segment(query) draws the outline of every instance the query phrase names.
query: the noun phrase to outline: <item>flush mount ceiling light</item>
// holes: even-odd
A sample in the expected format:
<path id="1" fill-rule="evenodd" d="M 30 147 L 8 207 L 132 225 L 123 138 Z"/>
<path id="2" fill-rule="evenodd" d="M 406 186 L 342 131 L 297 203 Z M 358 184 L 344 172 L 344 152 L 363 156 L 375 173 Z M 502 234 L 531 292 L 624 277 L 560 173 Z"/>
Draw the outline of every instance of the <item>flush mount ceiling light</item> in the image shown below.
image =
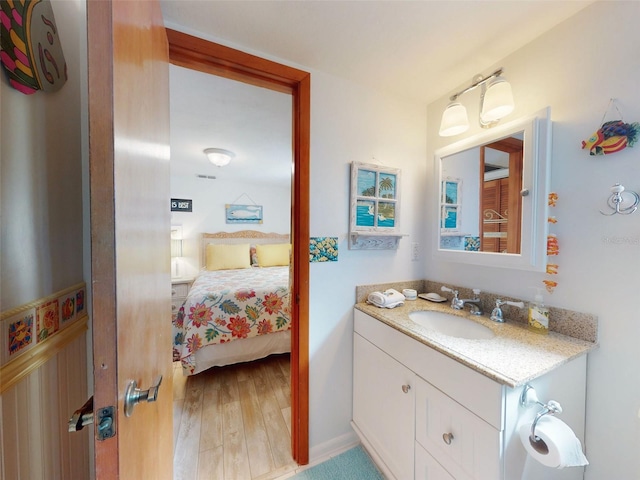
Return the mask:
<path id="1" fill-rule="evenodd" d="M 486 77 L 477 74 L 470 86 L 450 97 L 451 102 L 443 113 L 439 134 L 443 136 L 452 136 L 462 133 L 468 129 L 469 125 L 466 109 L 463 105 L 456 101 L 460 96 L 481 86 L 479 123 L 482 128 L 489 128 L 495 126 L 499 120 L 513 111 L 514 103 L 510 84 L 502 77 L 503 69 L 501 68 Z"/>
<path id="2" fill-rule="evenodd" d="M 233 158 L 236 157 L 234 153 L 228 150 L 217 148 L 207 148 L 203 150 L 207 156 L 208 160 L 213 164 L 219 167 L 225 166 L 230 163 Z"/>

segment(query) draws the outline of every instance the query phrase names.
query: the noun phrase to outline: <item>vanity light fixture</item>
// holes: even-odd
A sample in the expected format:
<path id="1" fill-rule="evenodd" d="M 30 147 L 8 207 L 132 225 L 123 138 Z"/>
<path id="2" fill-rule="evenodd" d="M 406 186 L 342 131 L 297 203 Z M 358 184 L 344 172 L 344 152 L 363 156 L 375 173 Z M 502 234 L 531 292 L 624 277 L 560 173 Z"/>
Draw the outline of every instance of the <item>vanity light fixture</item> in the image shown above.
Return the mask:
<path id="1" fill-rule="evenodd" d="M 512 92 L 510 84 L 502 77 L 503 69 L 501 68 L 487 76 L 477 75 L 470 86 L 450 97 L 450 102 L 443 114 L 439 132 L 440 136 L 452 136 L 462 133 L 468 129 L 469 125 L 466 109 L 462 104 L 457 101 L 460 96 L 481 86 L 479 123 L 482 128 L 489 128 L 494 126 L 504 117 L 513 111 L 514 105 Z"/>
<path id="2" fill-rule="evenodd" d="M 230 163 L 233 158 L 236 157 L 234 153 L 228 150 L 217 148 L 207 148 L 203 150 L 207 156 L 208 160 L 213 164 L 219 167 L 225 166 Z"/>

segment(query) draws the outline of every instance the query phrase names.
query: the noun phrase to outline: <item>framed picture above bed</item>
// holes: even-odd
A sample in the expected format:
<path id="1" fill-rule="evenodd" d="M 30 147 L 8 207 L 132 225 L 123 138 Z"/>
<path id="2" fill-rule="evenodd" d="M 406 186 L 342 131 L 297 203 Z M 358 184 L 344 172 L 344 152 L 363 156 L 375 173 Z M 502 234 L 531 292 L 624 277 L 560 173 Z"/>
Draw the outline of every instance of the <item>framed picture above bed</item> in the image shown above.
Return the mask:
<path id="1" fill-rule="evenodd" d="M 263 224 L 263 205 L 254 205 L 226 204 L 225 207 L 225 216 L 227 224 Z"/>

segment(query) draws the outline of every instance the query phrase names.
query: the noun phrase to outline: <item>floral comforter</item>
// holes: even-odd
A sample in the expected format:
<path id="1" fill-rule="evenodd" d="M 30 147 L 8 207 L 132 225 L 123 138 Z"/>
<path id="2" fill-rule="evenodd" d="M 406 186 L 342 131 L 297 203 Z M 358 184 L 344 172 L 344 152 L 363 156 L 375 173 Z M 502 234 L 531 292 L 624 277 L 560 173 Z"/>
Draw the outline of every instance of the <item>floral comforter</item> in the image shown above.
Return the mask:
<path id="1" fill-rule="evenodd" d="M 184 371 L 193 372 L 195 367 L 194 353 L 207 346 L 291 329 L 289 282 L 288 277 L 289 267 L 282 267 L 254 268 L 233 270 L 203 271 L 195 280 L 184 303 L 179 310 L 173 322 L 173 353 L 174 361 L 181 361 Z"/>

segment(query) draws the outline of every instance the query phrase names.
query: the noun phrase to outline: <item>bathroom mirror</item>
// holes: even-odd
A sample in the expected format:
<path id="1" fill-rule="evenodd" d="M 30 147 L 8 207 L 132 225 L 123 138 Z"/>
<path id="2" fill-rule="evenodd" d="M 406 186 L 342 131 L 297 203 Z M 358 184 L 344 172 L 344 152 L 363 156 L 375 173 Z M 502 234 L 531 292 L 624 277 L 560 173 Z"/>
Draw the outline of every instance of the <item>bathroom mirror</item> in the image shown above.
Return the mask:
<path id="1" fill-rule="evenodd" d="M 546 262 L 546 240 L 548 228 L 548 209 L 550 145 L 551 125 L 549 107 L 535 114 L 498 127 L 442 148 L 435 152 L 436 182 L 438 220 L 434 241 L 434 255 L 437 259 L 471 264 L 536 271 L 544 271 Z"/>

